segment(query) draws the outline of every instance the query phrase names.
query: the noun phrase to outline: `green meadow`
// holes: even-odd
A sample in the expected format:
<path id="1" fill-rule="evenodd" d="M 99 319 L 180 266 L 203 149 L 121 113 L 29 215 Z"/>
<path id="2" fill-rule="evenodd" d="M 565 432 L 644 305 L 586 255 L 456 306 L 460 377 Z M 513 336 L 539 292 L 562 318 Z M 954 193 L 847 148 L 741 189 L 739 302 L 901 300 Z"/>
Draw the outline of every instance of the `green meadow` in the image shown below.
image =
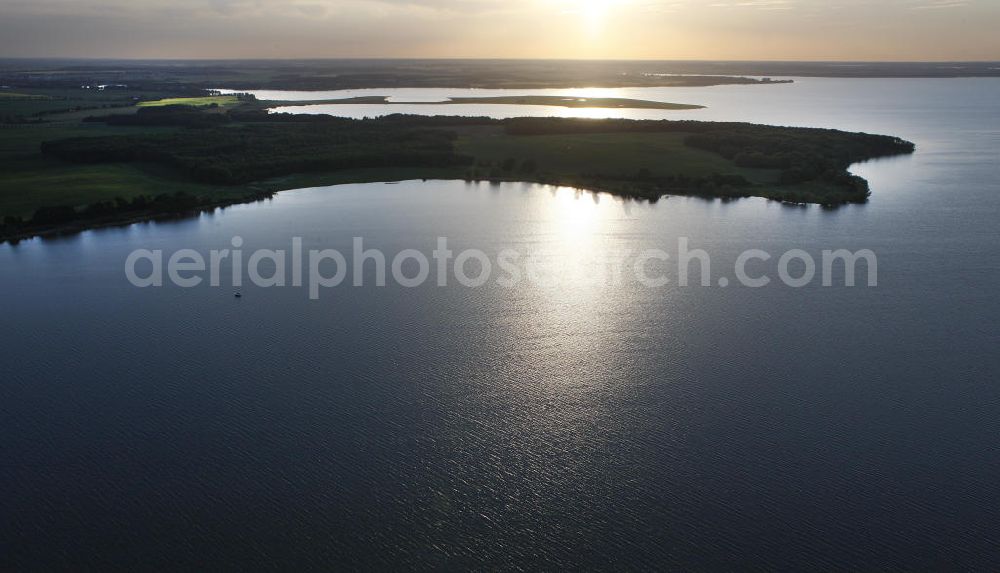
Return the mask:
<path id="1" fill-rule="evenodd" d="M 174 105 L 179 105 L 199 107 L 214 105 L 221 106 L 231 106 L 239 104 L 239 99 L 234 95 L 225 95 L 221 96 L 191 97 L 170 98 L 166 98 L 153 101 L 145 101 L 138 103 L 138 107 L 158 107 Z"/>

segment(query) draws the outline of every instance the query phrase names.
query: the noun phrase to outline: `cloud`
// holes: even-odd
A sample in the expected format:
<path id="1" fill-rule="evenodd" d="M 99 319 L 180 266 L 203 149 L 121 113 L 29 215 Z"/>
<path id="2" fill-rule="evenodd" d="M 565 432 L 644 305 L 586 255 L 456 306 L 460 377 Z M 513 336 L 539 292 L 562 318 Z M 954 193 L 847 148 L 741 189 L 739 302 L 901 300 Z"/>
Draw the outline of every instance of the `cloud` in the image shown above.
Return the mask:
<path id="1" fill-rule="evenodd" d="M 987 0 L 635 0 L 0 0 L 0 54 L 7 56 L 184 57 L 355 57 L 359 56 L 466 57 L 552 57 L 756 59 L 1000 59 L 1000 43 L 990 24 L 1000 20 L 1000 2 Z M 587 2 L 599 2 L 600 10 L 586 9 Z"/>

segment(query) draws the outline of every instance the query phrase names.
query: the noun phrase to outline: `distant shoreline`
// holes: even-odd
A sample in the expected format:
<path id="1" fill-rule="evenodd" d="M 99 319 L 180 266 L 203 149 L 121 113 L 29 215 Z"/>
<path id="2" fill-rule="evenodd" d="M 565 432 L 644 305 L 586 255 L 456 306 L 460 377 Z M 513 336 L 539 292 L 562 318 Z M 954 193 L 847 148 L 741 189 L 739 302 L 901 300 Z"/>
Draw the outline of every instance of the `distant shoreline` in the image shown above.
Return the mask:
<path id="1" fill-rule="evenodd" d="M 417 64 L 436 67 L 479 66 L 486 68 L 521 66 L 536 68 L 541 66 L 570 67 L 584 70 L 593 68 L 614 66 L 643 69 L 647 72 L 680 75 L 860 78 L 949 78 L 1000 77 L 1000 60 L 903 61 L 811 60 L 688 60 L 653 59 L 613 60 L 475 58 L 471 59 L 437 58 L 290 58 L 274 59 L 234 58 L 202 59 L 164 58 L 150 59 L 63 57 L 2 57 L 0 61 L 0 77 L 6 71 L 25 70 L 49 71 L 82 64 L 98 69 L 103 66 L 116 69 L 148 69 L 169 72 L 179 66 L 196 70 L 224 66 L 238 69 L 309 68 L 348 68 L 354 70 L 359 64 L 371 71 L 387 68 L 411 68 Z"/>

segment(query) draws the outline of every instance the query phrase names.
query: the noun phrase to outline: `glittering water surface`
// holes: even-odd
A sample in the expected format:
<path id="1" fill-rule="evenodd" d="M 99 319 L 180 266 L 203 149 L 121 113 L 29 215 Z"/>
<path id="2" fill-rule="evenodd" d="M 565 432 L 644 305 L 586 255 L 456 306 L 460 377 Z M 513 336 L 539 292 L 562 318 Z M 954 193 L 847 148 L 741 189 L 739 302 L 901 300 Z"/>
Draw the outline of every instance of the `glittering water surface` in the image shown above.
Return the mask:
<path id="1" fill-rule="evenodd" d="M 711 105 L 683 117 L 839 127 L 904 136 L 919 144 L 914 156 L 854 166 L 873 186 L 872 203 L 830 211 L 787 207 L 757 199 L 726 203 L 672 197 L 652 206 L 568 189 L 514 184 L 494 186 L 447 182 L 357 185 L 282 192 L 271 201 L 235 207 L 191 219 L 88 232 L 74 237 L 0 246 L 0 460 L 0 569 L 106 568 L 161 569 L 394 567 L 515 569 L 572 568 L 988 569 L 1000 560 L 997 437 L 1000 429 L 998 259 L 1000 116 L 997 80 L 810 80 L 799 84 L 678 90 L 668 100 Z M 429 254 L 440 236 L 455 250 L 478 248 L 491 255 L 508 248 L 539 255 L 555 273 L 593 269 L 604 254 L 675 248 L 680 236 L 712 254 L 712 277 L 732 276 L 732 262 L 743 249 L 873 249 L 880 259 L 878 288 L 643 287 L 635 283 L 460 287 L 337 287 L 311 302 L 305 290 L 246 287 L 238 301 L 227 287 L 136 289 L 125 280 L 124 260 L 132 249 L 226 249 L 235 234 L 245 238 L 244 250 L 286 248 L 299 235 L 307 248 L 350 250 L 353 236 L 391 255 L 409 247 Z"/>

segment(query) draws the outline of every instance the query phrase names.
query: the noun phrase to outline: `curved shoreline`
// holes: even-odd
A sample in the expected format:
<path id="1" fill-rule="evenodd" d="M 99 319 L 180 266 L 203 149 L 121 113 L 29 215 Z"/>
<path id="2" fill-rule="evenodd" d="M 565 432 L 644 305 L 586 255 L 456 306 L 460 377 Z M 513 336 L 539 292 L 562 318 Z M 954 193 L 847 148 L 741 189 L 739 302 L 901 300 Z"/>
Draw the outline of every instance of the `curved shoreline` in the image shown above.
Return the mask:
<path id="1" fill-rule="evenodd" d="M 522 178 L 484 178 L 478 179 L 405 177 L 377 180 L 360 178 L 356 181 L 339 181 L 331 183 L 304 184 L 286 188 L 264 190 L 252 195 L 208 202 L 193 208 L 161 212 L 128 212 L 119 217 L 112 216 L 57 225 L 0 236 L 0 245 L 9 244 L 16 246 L 19 242 L 37 238 L 44 239 L 76 235 L 88 231 L 124 227 L 143 223 L 192 217 L 221 208 L 250 204 L 273 198 L 276 194 L 318 187 L 333 187 L 348 185 L 400 183 L 410 181 L 462 181 L 472 184 L 487 183 L 492 185 L 507 184 L 523 184 L 562 187 L 603 194 L 628 201 L 651 201 L 643 198 L 627 196 L 610 189 L 602 188 L 598 185 L 584 185 L 546 181 L 533 181 Z M 710 202 L 715 200 L 726 201 L 755 198 L 787 205 L 807 207 L 814 203 L 799 203 L 755 195 L 732 197 L 708 195 L 668 193 L 659 197 L 695 197 Z M 840 208 L 845 204 L 829 205 L 818 205 L 824 208 Z M 852 165 L 862 164 L 872 160 L 865 160 Z M 301 175 L 308 180 L 311 175 Z"/>

